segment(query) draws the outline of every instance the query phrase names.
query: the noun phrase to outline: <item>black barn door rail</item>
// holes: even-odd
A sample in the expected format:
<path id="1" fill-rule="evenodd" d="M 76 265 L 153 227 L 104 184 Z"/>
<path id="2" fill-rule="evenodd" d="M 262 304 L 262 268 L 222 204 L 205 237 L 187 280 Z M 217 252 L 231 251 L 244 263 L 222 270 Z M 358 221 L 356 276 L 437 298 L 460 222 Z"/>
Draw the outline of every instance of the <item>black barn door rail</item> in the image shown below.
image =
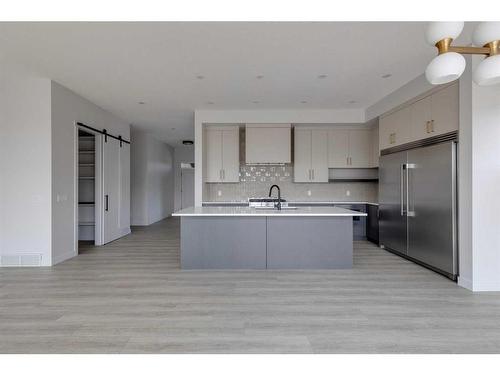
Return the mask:
<path id="1" fill-rule="evenodd" d="M 121 135 L 117 136 L 111 135 L 113 134 L 108 133 L 106 129 L 100 130 L 90 126 L 84 124 L 80 122 L 76 122 L 77 126 L 78 126 L 89 129 L 93 131 L 104 135 L 105 141 L 106 143 L 107 141 L 107 137 L 110 137 L 119 141 L 120 141 L 120 147 L 122 147 L 122 143 L 125 143 L 130 144 L 130 141 L 123 139 Z"/>

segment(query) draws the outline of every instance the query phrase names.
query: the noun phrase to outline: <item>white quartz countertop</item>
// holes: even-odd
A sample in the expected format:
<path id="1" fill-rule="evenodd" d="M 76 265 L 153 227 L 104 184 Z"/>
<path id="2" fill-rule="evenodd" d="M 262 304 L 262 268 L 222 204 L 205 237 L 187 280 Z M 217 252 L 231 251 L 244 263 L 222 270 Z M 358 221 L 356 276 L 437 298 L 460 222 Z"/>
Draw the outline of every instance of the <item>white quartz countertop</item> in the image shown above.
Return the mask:
<path id="1" fill-rule="evenodd" d="M 342 216 L 346 217 L 361 216 L 367 216 L 366 213 L 359 212 L 337 207 L 299 207 L 296 209 L 281 210 L 281 211 L 273 209 L 258 209 L 247 207 L 237 207 L 233 206 L 219 207 L 208 206 L 204 207 L 191 207 L 176 212 L 171 216 L 325 216 Z"/>
<path id="2" fill-rule="evenodd" d="M 288 201 L 287 203 L 290 205 L 306 205 L 310 204 L 310 205 L 333 204 L 365 204 L 378 206 L 379 204 L 375 202 L 363 201 Z M 248 204 L 248 201 L 205 201 L 201 204 L 209 206 L 220 204 L 221 205 L 225 204 L 229 205 L 231 204 L 235 205 L 240 204 Z"/>

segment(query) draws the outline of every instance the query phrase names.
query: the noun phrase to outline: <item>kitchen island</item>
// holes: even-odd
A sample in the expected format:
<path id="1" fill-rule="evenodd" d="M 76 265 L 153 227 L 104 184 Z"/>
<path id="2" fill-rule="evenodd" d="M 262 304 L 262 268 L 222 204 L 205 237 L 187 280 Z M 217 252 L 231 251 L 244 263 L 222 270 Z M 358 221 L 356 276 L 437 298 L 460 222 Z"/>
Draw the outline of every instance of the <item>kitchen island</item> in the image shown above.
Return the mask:
<path id="1" fill-rule="evenodd" d="M 270 209 L 258 209 L 250 207 L 192 207 L 174 213 L 173 216 L 181 217 L 181 268 L 186 269 L 328 269 L 351 268 L 353 256 L 353 232 L 352 219 L 356 216 L 366 216 L 366 214 L 337 207 L 300 207 L 282 210 Z"/>

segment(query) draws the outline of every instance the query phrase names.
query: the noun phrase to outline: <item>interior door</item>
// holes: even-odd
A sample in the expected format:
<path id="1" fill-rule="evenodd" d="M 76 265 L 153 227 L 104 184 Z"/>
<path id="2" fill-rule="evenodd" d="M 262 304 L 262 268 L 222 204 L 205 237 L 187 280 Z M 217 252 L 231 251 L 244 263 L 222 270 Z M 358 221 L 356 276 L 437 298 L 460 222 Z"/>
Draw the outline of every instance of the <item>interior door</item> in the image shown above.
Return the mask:
<path id="1" fill-rule="evenodd" d="M 123 142 L 119 149 L 120 157 L 119 171 L 120 169 L 120 190 L 119 201 L 120 203 L 118 207 L 119 213 L 119 235 L 122 236 L 130 233 L 130 145 Z"/>
<path id="2" fill-rule="evenodd" d="M 102 142 L 102 160 L 103 166 L 102 170 L 103 192 L 103 201 L 103 242 L 108 243 L 120 237 L 120 212 L 119 208 L 121 200 L 120 191 L 120 146 L 119 141 L 107 136 L 107 140 Z"/>
<path id="3" fill-rule="evenodd" d="M 455 155 L 455 145 L 452 141 L 447 143 L 412 150 L 408 152 L 408 160 L 412 168 L 408 169 L 409 202 L 408 227 L 408 255 L 427 264 L 437 268 L 450 274 L 456 274 L 455 211 L 455 182 L 456 178 Z"/>
<path id="4" fill-rule="evenodd" d="M 309 130 L 295 129 L 294 134 L 294 182 L 310 182 L 311 178 L 311 131 Z"/>
<path id="5" fill-rule="evenodd" d="M 194 206 L 194 168 L 182 168 L 181 171 L 181 209 Z"/>
<path id="6" fill-rule="evenodd" d="M 407 162 L 407 152 L 400 152 L 392 154 L 385 155 L 380 158 L 379 174 L 379 238 L 380 244 L 392 250 L 407 255 L 407 234 L 406 197 L 405 171 L 403 167 Z"/>

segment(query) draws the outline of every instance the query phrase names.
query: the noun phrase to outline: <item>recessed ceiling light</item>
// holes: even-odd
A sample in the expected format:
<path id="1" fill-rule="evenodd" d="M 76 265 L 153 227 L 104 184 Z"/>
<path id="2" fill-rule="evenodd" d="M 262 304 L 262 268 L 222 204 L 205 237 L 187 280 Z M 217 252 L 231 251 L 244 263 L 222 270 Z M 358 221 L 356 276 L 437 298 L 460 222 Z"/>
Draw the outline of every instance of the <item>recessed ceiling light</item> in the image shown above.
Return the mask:
<path id="1" fill-rule="evenodd" d="M 349 104 L 353 104 L 358 103 L 354 100 L 350 100 L 349 103 Z"/>
<path id="2" fill-rule="evenodd" d="M 324 79 L 328 77 L 328 75 L 324 74 L 320 74 L 322 75 L 318 75 L 317 78 L 320 79 Z"/>
<path id="3" fill-rule="evenodd" d="M 202 75 L 197 75 L 196 78 L 200 80 L 203 80 L 205 77 Z"/>
<path id="4" fill-rule="evenodd" d="M 393 75 L 391 74 L 385 74 L 381 76 L 381 77 L 385 79 L 390 77 Z"/>
<path id="5" fill-rule="evenodd" d="M 216 104 L 212 101 L 209 101 L 205 103 L 208 105 L 212 105 Z"/>
<path id="6" fill-rule="evenodd" d="M 261 79 L 265 77 L 262 75 L 258 75 L 257 74 L 256 79 Z"/>
<path id="7" fill-rule="evenodd" d="M 172 128 L 170 129 L 175 131 L 176 129 L 177 128 Z"/>
<path id="8" fill-rule="evenodd" d="M 138 104 L 143 105 L 146 103 L 143 101 L 139 101 Z"/>
<path id="9" fill-rule="evenodd" d="M 300 103 L 304 104 L 309 103 L 305 100 L 302 100 Z"/>
<path id="10" fill-rule="evenodd" d="M 261 101 L 255 100 L 253 101 L 252 102 L 252 103 L 257 104 L 261 103 L 259 102 Z"/>

